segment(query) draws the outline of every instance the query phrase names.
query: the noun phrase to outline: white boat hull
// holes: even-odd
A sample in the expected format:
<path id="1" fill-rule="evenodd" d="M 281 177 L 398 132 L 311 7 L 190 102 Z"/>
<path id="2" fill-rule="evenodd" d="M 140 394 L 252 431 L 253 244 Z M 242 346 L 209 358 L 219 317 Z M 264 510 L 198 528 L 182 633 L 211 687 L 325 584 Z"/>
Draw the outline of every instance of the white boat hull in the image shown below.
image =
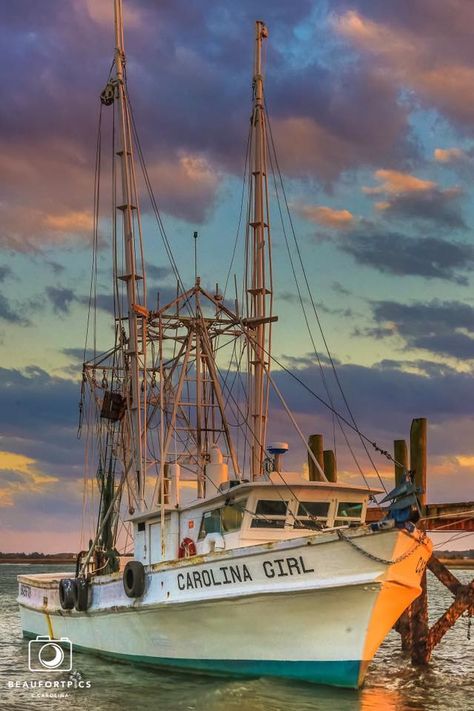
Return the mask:
<path id="1" fill-rule="evenodd" d="M 108 576 L 94 582 L 92 603 L 87 613 L 60 610 L 57 591 L 58 582 L 47 576 L 20 576 L 20 604 L 24 636 L 48 635 L 54 638 L 68 637 L 76 647 L 119 659 L 164 667 L 216 674 L 281 676 L 340 686 L 357 687 L 362 683 L 368 665 L 379 645 L 399 616 L 419 593 L 419 581 L 432 549 L 417 531 L 414 537 L 402 531 L 387 531 L 380 533 L 359 535 L 353 540 L 359 548 L 388 561 L 407 556 L 392 564 L 374 560 L 333 534 L 325 534 L 234 550 L 153 566 L 147 576 L 147 588 L 142 598 L 132 601 L 124 595 L 121 577 Z"/>

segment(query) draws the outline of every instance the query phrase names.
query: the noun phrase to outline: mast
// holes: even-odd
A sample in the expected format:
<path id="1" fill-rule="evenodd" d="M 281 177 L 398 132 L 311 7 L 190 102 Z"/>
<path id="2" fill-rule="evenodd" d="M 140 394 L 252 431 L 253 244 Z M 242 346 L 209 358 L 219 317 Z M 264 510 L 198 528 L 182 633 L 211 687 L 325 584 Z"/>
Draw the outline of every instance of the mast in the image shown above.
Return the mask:
<path id="1" fill-rule="evenodd" d="M 114 0 L 115 38 L 115 79 L 119 112 L 119 150 L 116 154 L 120 157 L 121 171 L 122 201 L 116 208 L 121 211 L 123 220 L 123 234 L 125 265 L 125 273 L 117 277 L 126 283 L 126 289 L 128 316 L 128 341 L 124 355 L 128 377 L 125 382 L 124 394 L 127 400 L 129 419 L 129 441 L 131 465 L 130 470 L 135 472 L 138 508 L 142 509 L 144 505 L 144 480 L 145 470 L 143 458 L 145 434 L 142 430 L 142 419 L 139 335 L 139 316 L 135 310 L 139 303 L 137 289 L 137 280 L 143 277 L 137 275 L 135 253 L 134 213 L 137 209 L 135 179 L 130 120 L 124 75 L 125 63 L 123 28 L 122 0 Z M 142 353 L 147 349 L 142 343 Z"/>
<path id="2" fill-rule="evenodd" d="M 268 29 L 259 19 L 256 23 L 255 56 L 254 63 L 252 129 L 251 143 L 252 149 L 252 190 L 253 200 L 251 220 L 249 226 L 252 230 L 247 273 L 247 291 L 250 303 L 250 316 L 254 326 L 252 345 L 249 355 L 250 385 L 250 413 L 252 426 L 251 471 L 252 478 L 258 478 L 263 472 L 268 408 L 268 380 L 266 373 L 270 365 L 268 354 L 270 347 L 270 322 L 272 305 L 271 247 L 268 205 L 266 122 L 264 100 L 264 83 L 262 71 L 262 41 L 268 37 Z"/>

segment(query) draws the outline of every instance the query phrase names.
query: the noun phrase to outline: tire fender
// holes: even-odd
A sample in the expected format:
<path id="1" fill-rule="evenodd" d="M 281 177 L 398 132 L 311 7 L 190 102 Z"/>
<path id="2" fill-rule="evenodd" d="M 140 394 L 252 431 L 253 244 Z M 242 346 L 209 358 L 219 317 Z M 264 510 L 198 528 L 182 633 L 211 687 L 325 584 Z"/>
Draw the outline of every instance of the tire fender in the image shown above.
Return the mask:
<path id="1" fill-rule="evenodd" d="M 87 611 L 90 604 L 90 596 L 91 590 L 88 578 L 82 577 L 76 578 L 76 596 L 75 609 L 78 611 Z"/>
<path id="2" fill-rule="evenodd" d="M 145 589 L 145 572 L 143 564 L 138 561 L 129 561 L 125 567 L 123 575 L 123 584 L 126 595 L 131 598 L 141 597 L 144 593 Z"/>
<path id="3" fill-rule="evenodd" d="M 62 578 L 59 582 L 59 595 L 60 605 L 62 609 L 67 610 L 72 610 L 75 606 L 77 598 L 77 586 L 76 579 L 72 578 Z"/>

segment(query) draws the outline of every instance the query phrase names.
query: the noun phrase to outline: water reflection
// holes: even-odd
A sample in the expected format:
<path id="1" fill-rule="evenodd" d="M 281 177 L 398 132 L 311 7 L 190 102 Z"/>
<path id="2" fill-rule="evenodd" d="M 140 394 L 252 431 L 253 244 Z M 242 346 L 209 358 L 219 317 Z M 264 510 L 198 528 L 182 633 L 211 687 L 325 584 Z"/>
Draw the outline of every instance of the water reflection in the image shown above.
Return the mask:
<path id="1" fill-rule="evenodd" d="M 92 688 L 86 691 L 75 690 L 67 701 L 56 699 L 35 699 L 27 689 L 7 690 L 6 681 L 12 679 L 23 681 L 31 678 L 27 665 L 27 644 L 21 637 L 16 592 L 16 575 L 25 571 L 19 566 L 0 566 L 0 708 L 33 711 L 83 711 L 86 707 L 98 711 L 127 711 L 138 708 L 142 711 L 232 711 L 419 711 L 466 711 L 474 708 L 474 669 L 473 642 L 467 639 L 467 620 L 460 620 L 435 652 L 432 664 L 426 669 L 414 668 L 400 650 L 400 640 L 396 633 L 391 633 L 377 654 L 368 671 L 365 688 L 360 691 L 319 687 L 308 684 L 271 679 L 250 679 L 236 680 L 163 672 L 107 662 L 88 654 L 75 653 L 73 663 L 75 669 L 92 682 Z M 430 581 L 431 622 L 451 603 L 450 594 L 435 581 Z M 458 571 L 460 580 L 472 580 L 472 571 Z M 42 566 L 28 566 L 28 572 L 48 572 Z"/>
<path id="2" fill-rule="evenodd" d="M 367 688 L 360 691 L 359 704 L 359 711 L 425 711 L 426 706 L 407 700 L 400 691 L 394 691 L 385 689 Z"/>

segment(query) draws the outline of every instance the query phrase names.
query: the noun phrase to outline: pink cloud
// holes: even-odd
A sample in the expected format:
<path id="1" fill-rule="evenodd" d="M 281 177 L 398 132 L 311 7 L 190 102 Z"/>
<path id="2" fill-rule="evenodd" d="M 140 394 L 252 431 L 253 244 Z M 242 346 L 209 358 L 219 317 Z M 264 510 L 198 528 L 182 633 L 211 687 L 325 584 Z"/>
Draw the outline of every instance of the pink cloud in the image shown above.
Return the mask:
<path id="1" fill-rule="evenodd" d="M 220 171 L 215 168 L 205 156 L 181 151 L 178 156 L 157 161 L 149 166 L 149 172 L 154 189 L 158 197 L 161 208 L 169 214 L 196 222 L 203 222 L 212 206 L 217 194 L 221 179 Z"/>
<path id="2" fill-rule="evenodd" d="M 384 193 L 397 195 L 415 192 L 422 192 L 432 190 L 436 185 L 433 181 L 421 179 L 407 173 L 391 170 L 380 169 L 375 172 L 375 178 L 379 181 L 380 185 L 373 187 L 364 187 L 363 192 L 370 195 L 375 195 Z"/>
<path id="3" fill-rule="evenodd" d="M 447 224 L 454 228 L 465 228 L 465 223 L 461 214 L 458 203 L 463 191 L 458 187 L 454 187 L 443 189 L 434 181 L 419 178 L 408 173 L 392 170 L 377 170 L 374 175 L 380 184 L 372 187 L 363 187 L 361 191 L 370 196 L 379 196 L 383 198 L 375 202 L 375 208 L 379 211 L 399 217 L 410 217 Z"/>
<path id="4" fill-rule="evenodd" d="M 333 25 L 338 33 L 347 39 L 359 50 L 375 56 L 379 65 L 379 72 L 388 72 L 394 82 L 413 89 L 427 104 L 435 106 L 452 118 L 472 124 L 474 117 L 474 69 L 466 60 L 465 56 L 454 57 L 455 38 L 451 36 L 461 29 L 457 27 L 450 37 L 451 47 L 445 42 L 442 48 L 436 40 L 436 35 L 440 32 L 420 31 L 409 25 L 395 25 L 394 21 L 379 22 L 372 20 L 355 10 L 351 10 L 333 18 Z M 454 15 L 449 15 L 450 25 Z"/>
<path id="5" fill-rule="evenodd" d="M 310 221 L 320 224 L 324 226 L 339 229 L 345 229 L 352 225 L 354 221 L 354 216 L 348 209 L 335 209 L 325 206 L 299 205 L 296 208 L 297 212 Z"/>
<path id="6" fill-rule="evenodd" d="M 437 162 L 447 164 L 456 163 L 468 159 L 467 155 L 462 149 L 456 148 L 447 148 L 449 149 L 436 148 L 434 151 L 434 158 Z"/>
<path id="7" fill-rule="evenodd" d="M 357 161 L 357 148 L 355 144 L 345 139 L 329 128 L 321 126 L 316 120 L 308 117 L 296 117 L 278 118 L 273 121 L 273 128 L 281 164 L 286 173 L 292 175 L 311 175 L 316 172 L 330 180 L 335 179 L 340 172 Z"/>

